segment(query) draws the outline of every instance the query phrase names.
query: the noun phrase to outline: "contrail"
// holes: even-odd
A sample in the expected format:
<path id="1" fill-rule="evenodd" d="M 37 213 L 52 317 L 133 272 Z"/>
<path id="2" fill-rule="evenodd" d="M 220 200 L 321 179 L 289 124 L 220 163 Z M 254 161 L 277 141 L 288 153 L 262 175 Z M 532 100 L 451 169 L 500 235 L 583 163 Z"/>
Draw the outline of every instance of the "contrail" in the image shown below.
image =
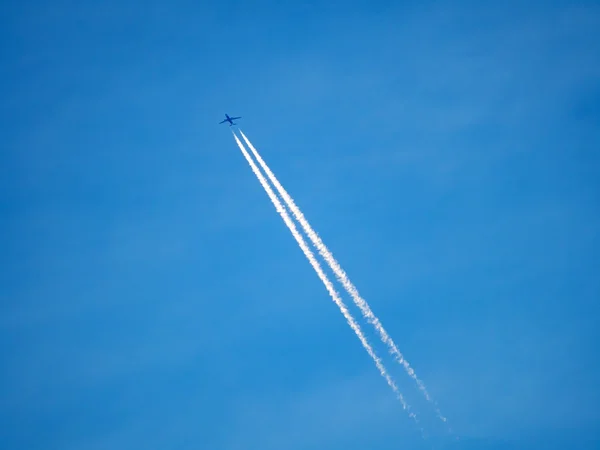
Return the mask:
<path id="1" fill-rule="evenodd" d="M 366 339 L 359 326 L 351 315 L 313 254 L 309 248 L 282 204 L 252 159 L 235 133 L 233 133 L 236 142 L 257 178 L 287 226 L 313 268 L 325 286 L 328 292 L 361 342 L 366 351 L 373 360 L 380 373 L 396 395 L 402 405 L 403 409 L 407 410 L 410 417 L 418 423 L 417 417 L 411 410 L 395 383 L 387 372 L 380 359 L 375 353 L 371 346 Z"/>
<path id="2" fill-rule="evenodd" d="M 338 279 L 360 309 L 363 315 L 375 328 L 378 332 L 382 341 L 388 345 L 391 353 L 402 366 L 411 378 L 415 381 L 427 400 L 433 404 L 436 413 L 441 420 L 445 422 L 448 421 L 441 413 L 432 399 L 424 384 L 417 376 L 414 370 L 399 350 L 378 319 L 374 314 L 368 304 L 360 295 L 357 289 L 352 283 L 347 275 L 306 219 L 292 198 L 283 187 L 244 133 L 240 130 L 241 135 L 264 171 L 283 199 L 310 239 L 313 244 L 332 269 Z"/>

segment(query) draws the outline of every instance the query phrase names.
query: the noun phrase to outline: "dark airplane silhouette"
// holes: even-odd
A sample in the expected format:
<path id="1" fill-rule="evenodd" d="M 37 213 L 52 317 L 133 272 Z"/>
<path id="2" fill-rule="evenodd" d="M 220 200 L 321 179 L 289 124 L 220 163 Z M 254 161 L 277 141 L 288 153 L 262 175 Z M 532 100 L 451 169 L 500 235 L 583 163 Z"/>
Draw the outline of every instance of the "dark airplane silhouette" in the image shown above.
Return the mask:
<path id="1" fill-rule="evenodd" d="M 229 114 L 225 114 L 226 117 L 227 118 L 218 124 L 222 124 L 226 122 L 229 122 L 230 126 L 235 125 L 236 125 L 233 121 L 233 120 L 242 118 L 240 117 L 231 117 L 227 115 Z"/>

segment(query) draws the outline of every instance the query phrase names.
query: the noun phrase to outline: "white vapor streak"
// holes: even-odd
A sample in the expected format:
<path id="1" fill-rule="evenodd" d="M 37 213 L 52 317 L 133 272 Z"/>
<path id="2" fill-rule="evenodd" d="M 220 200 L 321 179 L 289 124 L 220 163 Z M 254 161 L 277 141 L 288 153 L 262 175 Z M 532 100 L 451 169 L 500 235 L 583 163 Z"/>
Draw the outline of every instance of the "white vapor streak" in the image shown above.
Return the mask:
<path id="1" fill-rule="evenodd" d="M 357 336 L 365 349 L 374 362 L 380 373 L 394 392 L 401 403 L 403 408 L 408 411 L 409 416 L 418 422 L 415 414 L 410 409 L 395 383 L 387 372 L 380 359 L 375 353 L 363 334 L 359 326 L 353 318 L 319 264 L 314 255 L 309 248 L 282 204 L 252 159 L 235 133 L 233 133 L 236 142 L 257 178 L 287 226 L 313 268 L 325 286 L 329 294 L 340 310 L 350 326 Z"/>
<path id="2" fill-rule="evenodd" d="M 415 381 L 427 400 L 433 404 L 437 415 L 445 423 L 447 419 L 443 416 L 433 401 L 424 384 L 417 376 L 415 372 L 399 350 L 378 319 L 374 314 L 368 304 L 360 295 L 357 289 L 352 283 L 347 275 L 306 219 L 301 211 L 264 161 L 244 133 L 240 130 L 241 135 L 264 171 L 283 199 L 310 239 L 321 255 L 329 265 L 346 290 L 351 296 L 355 303 L 360 309 L 363 315 L 375 328 L 378 332 L 382 341 L 389 346 L 390 352 L 403 367 L 409 376 Z"/>

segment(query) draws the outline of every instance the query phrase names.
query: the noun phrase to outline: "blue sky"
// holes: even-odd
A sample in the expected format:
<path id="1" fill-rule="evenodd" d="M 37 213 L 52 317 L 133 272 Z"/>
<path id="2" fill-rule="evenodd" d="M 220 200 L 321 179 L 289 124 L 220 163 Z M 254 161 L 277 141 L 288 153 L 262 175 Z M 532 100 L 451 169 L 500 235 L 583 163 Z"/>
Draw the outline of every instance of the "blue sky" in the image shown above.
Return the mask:
<path id="1" fill-rule="evenodd" d="M 598 443 L 600 387 L 599 331 L 600 171 L 600 9 L 595 2 L 331 2 L 147 2 L 5 1 L 0 17 L 1 49 L 0 302 L 0 439 L 7 448 L 50 449 L 291 449 L 431 448 L 433 444 L 455 449 L 594 448 Z M 407 375 L 384 360 L 432 437 L 425 443 L 338 312 L 243 159 L 225 126 L 216 124 L 226 112 L 244 117 L 240 124 L 341 263 L 437 401 L 461 441 L 452 445 Z"/>

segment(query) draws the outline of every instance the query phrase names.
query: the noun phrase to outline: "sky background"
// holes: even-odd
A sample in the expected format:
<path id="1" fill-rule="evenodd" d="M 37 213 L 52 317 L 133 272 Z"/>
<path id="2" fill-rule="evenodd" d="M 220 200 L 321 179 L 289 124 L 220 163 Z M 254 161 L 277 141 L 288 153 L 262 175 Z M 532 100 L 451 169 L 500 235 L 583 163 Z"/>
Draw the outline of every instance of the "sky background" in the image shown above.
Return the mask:
<path id="1" fill-rule="evenodd" d="M 596 2 L 391 2 L 316 2 L 68 1 L 3 1 L 0 16 L 0 441 L 6 449 L 362 449 L 592 449 L 600 446 L 600 360 L 597 350 L 600 339 L 600 8 Z M 217 124 L 225 113 L 244 116 L 240 124 L 360 290 L 440 406 L 456 434 L 449 435 L 404 372 L 387 357 L 384 361 L 429 433 L 426 442 L 400 406 L 325 291 L 249 169 L 226 126 Z M 379 354 L 386 351 L 367 331 Z"/>

